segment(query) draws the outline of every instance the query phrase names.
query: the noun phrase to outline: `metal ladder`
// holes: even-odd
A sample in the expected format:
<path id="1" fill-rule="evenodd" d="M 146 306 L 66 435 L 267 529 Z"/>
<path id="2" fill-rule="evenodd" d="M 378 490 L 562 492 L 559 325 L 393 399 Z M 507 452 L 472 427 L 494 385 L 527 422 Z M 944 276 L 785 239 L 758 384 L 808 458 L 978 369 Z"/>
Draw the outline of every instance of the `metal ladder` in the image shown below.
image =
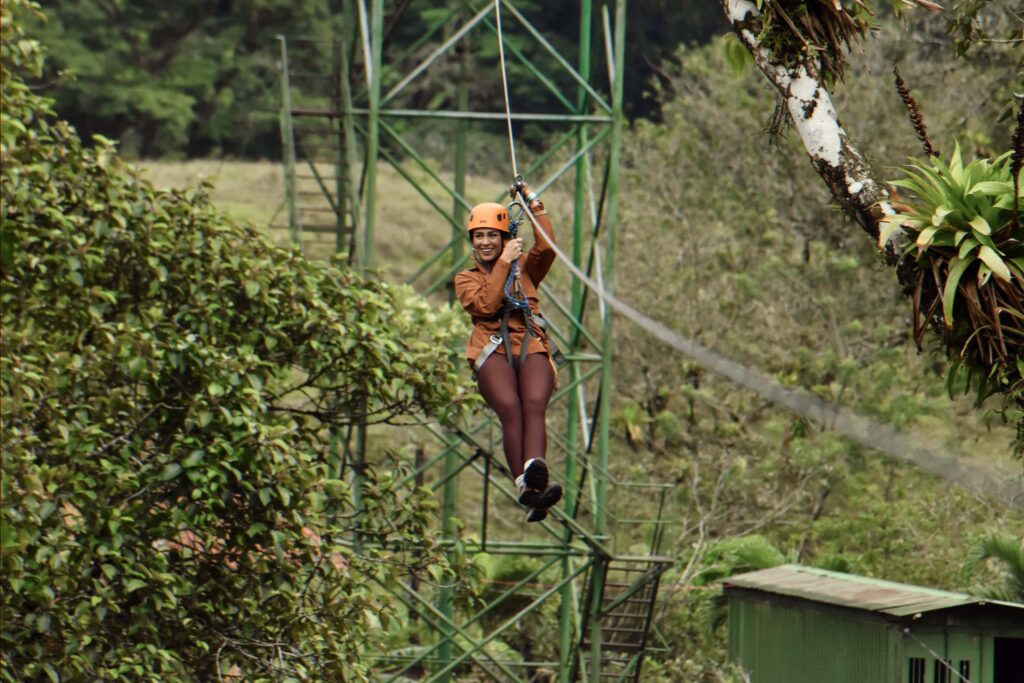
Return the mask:
<path id="1" fill-rule="evenodd" d="M 325 74 L 307 66 L 290 61 L 286 42 L 281 38 L 281 64 L 283 83 L 281 108 L 282 124 L 282 143 L 285 149 L 286 223 L 275 227 L 289 228 L 293 242 L 327 251 L 347 251 L 351 256 L 354 252 L 355 226 L 357 208 L 350 167 L 344 159 L 352 152 L 351 130 L 344 124 L 340 72 L 342 67 L 340 44 L 332 45 L 333 66 Z"/>
<path id="2" fill-rule="evenodd" d="M 596 573 L 592 573 L 584 604 L 592 604 L 594 590 L 600 591 L 600 613 L 601 654 L 599 676 L 600 680 L 639 682 L 661 576 L 673 563 L 672 558 L 656 556 L 618 556 L 607 561 L 604 581 L 595 580 Z M 582 637 L 579 643 L 579 655 L 574 660 L 574 681 L 580 678 L 580 662 L 591 649 L 591 610 L 586 610 L 582 627 Z"/>

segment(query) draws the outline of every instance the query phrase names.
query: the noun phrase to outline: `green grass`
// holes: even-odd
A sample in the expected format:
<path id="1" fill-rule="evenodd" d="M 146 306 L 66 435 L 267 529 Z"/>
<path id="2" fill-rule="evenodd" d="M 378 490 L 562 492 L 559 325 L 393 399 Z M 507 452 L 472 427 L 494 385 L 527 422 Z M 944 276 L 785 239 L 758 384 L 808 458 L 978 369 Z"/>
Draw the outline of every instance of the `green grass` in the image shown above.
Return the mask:
<path id="1" fill-rule="evenodd" d="M 288 243 L 287 214 L 284 198 L 283 165 L 275 162 L 196 160 L 182 162 L 147 160 L 136 164 L 156 187 L 163 189 L 195 187 L 203 179 L 212 182 L 212 202 L 233 220 L 253 225 L 281 244 Z M 453 237 L 453 228 L 395 169 L 381 164 L 378 170 L 378 199 L 374 243 L 375 266 L 388 278 L 403 281 L 415 272 L 416 268 L 444 247 Z M 472 203 L 495 200 L 506 183 L 502 178 L 467 177 L 466 197 Z M 314 258 L 327 258 L 335 252 L 335 236 L 305 232 L 301 240 L 307 253 Z M 448 194 L 419 169 L 411 167 L 402 169 L 418 181 L 439 207 L 448 208 L 453 203 Z M 322 209 L 329 207 L 322 197 L 307 195 L 301 199 L 306 206 Z M 324 212 L 303 214 L 304 223 L 333 220 L 333 216 Z M 299 180 L 298 191 L 319 192 L 314 180 Z M 318 168 L 323 178 L 330 179 L 334 170 L 325 166 Z M 452 182 L 451 174 L 440 173 L 445 182 Z M 308 175 L 308 169 L 300 169 L 300 173 Z"/>

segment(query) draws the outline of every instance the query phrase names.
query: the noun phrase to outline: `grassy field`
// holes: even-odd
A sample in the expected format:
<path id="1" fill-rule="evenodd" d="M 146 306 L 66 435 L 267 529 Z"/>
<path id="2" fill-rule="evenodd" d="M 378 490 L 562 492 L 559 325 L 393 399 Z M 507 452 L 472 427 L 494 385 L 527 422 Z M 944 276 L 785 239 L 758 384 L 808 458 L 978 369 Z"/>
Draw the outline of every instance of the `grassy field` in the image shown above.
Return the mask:
<path id="1" fill-rule="evenodd" d="M 282 164 L 274 162 L 195 160 L 182 162 L 146 160 L 136 164 L 156 187 L 163 189 L 194 187 L 204 179 L 213 184 L 212 199 L 215 205 L 234 220 L 250 224 L 271 236 L 277 243 L 287 243 L 288 237 Z M 391 167 L 380 165 L 378 173 L 379 198 L 374 241 L 375 266 L 391 279 L 404 280 L 423 262 L 445 246 L 452 237 L 452 228 L 427 202 L 422 196 Z M 500 178 L 468 177 L 466 195 L 470 202 L 493 201 L 506 183 Z M 314 258 L 326 258 L 334 253 L 334 236 L 306 232 L 302 240 L 307 253 Z M 448 195 L 418 168 L 402 169 L 423 185 L 440 206 L 450 206 Z M 549 205 L 558 204 L 561 199 L 556 192 L 547 194 Z M 308 187 L 299 186 L 300 190 L 312 191 L 316 186 L 306 180 Z M 552 206 L 552 216 L 564 213 Z M 322 169 L 325 177 L 330 175 L 331 169 Z M 451 183 L 451 178 L 442 173 L 441 177 Z"/>

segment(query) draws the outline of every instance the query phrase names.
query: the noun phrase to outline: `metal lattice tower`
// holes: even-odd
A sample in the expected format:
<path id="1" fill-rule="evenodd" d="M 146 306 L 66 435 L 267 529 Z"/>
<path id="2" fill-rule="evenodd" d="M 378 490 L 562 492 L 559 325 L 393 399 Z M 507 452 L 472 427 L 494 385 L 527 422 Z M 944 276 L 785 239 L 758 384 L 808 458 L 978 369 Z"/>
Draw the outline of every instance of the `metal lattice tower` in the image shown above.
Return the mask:
<path id="1" fill-rule="evenodd" d="M 412 477 L 439 492 L 444 536 L 455 539 L 453 520 L 459 501 L 481 506 L 480 520 L 467 527 L 465 551 L 531 557 L 532 570 L 506 588 L 494 589 L 483 607 L 470 614 L 455 608 L 452 588 L 405 585 L 396 594 L 411 615 L 433 634 L 431 643 L 379 659 L 378 679 L 447 681 L 468 667 L 495 681 L 525 681 L 527 671 L 550 670 L 556 680 L 639 680 L 659 579 L 672 560 L 659 556 L 665 529 L 661 514 L 670 485 L 618 483 L 609 473 L 609 417 L 612 370 L 612 313 L 573 279 L 542 285 L 542 304 L 557 342 L 567 356 L 549 414 L 549 424 L 561 419 L 562 429 L 549 429 L 549 460 L 565 488 L 565 500 L 546 522 L 528 527 L 517 539 L 493 531 L 494 518 L 521 516 L 489 414 L 470 425 L 422 424 L 424 443 Z M 305 248 L 346 252 L 352 265 L 365 269 L 377 265 L 376 228 L 381 218 L 377 171 L 382 163 L 392 167 L 423 199 L 423 216 L 450 227 L 447 240 L 406 279 L 422 294 L 437 298 L 468 263 L 464 227 L 467 209 L 468 143 L 472 130 L 499 133 L 506 123 L 504 111 L 470 111 L 472 76 L 498 67 L 484 46 L 497 44 L 494 0 L 455 2 L 406 47 L 387 43 L 411 0 L 342 0 L 342 20 L 336 41 L 328 45 L 281 37 L 281 122 L 289 235 Z M 542 153 L 528 154 L 520 142 L 523 171 L 533 188 L 572 196 L 571 221 L 556 224 L 559 240 L 582 270 L 611 290 L 614 280 L 618 171 L 622 125 L 626 0 L 579 1 L 578 53 L 574 60 L 565 58 L 513 3 L 502 2 L 506 48 L 519 73 L 563 105 L 557 112 L 517 111 L 514 86 L 512 118 L 517 127 L 540 125 L 558 134 Z M 521 620 L 551 601 L 559 601 L 557 660 L 514 662 L 488 647 Z M 450 142 L 451 157 L 433 161 L 410 141 L 425 124 Z M 427 98 L 413 86 L 432 69 L 442 69 L 455 88 L 447 97 Z M 639 498 L 653 499 L 658 512 L 648 519 L 618 513 L 608 492 L 611 485 L 627 510 Z M 368 437 L 364 428 L 344 457 L 361 465 Z M 558 73 L 544 73 L 530 57 L 540 54 Z"/>

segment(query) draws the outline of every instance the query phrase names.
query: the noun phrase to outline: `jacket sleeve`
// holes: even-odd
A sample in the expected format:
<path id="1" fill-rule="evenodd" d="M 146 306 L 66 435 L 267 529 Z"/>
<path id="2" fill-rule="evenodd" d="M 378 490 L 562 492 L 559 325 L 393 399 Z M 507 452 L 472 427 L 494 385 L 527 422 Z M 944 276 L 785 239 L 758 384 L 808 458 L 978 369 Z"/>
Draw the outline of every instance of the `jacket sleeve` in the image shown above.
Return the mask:
<path id="1" fill-rule="evenodd" d="M 556 255 L 550 244 L 556 243 L 557 239 L 545 209 L 541 206 L 537 209 L 531 211 L 544 232 L 539 231 L 537 226 L 533 225 L 534 243 L 527 256 L 524 270 L 529 276 L 534 284 L 538 286 L 547 274 L 556 259 Z M 546 237 L 544 233 L 552 239 L 550 243 Z"/>
<path id="2" fill-rule="evenodd" d="M 496 315 L 502 307 L 504 298 L 504 286 L 510 270 L 510 265 L 499 257 L 489 273 L 482 270 L 472 271 L 464 271 L 456 275 L 454 281 L 454 287 L 456 295 L 464 309 L 473 316 L 484 317 L 490 317 Z"/>

